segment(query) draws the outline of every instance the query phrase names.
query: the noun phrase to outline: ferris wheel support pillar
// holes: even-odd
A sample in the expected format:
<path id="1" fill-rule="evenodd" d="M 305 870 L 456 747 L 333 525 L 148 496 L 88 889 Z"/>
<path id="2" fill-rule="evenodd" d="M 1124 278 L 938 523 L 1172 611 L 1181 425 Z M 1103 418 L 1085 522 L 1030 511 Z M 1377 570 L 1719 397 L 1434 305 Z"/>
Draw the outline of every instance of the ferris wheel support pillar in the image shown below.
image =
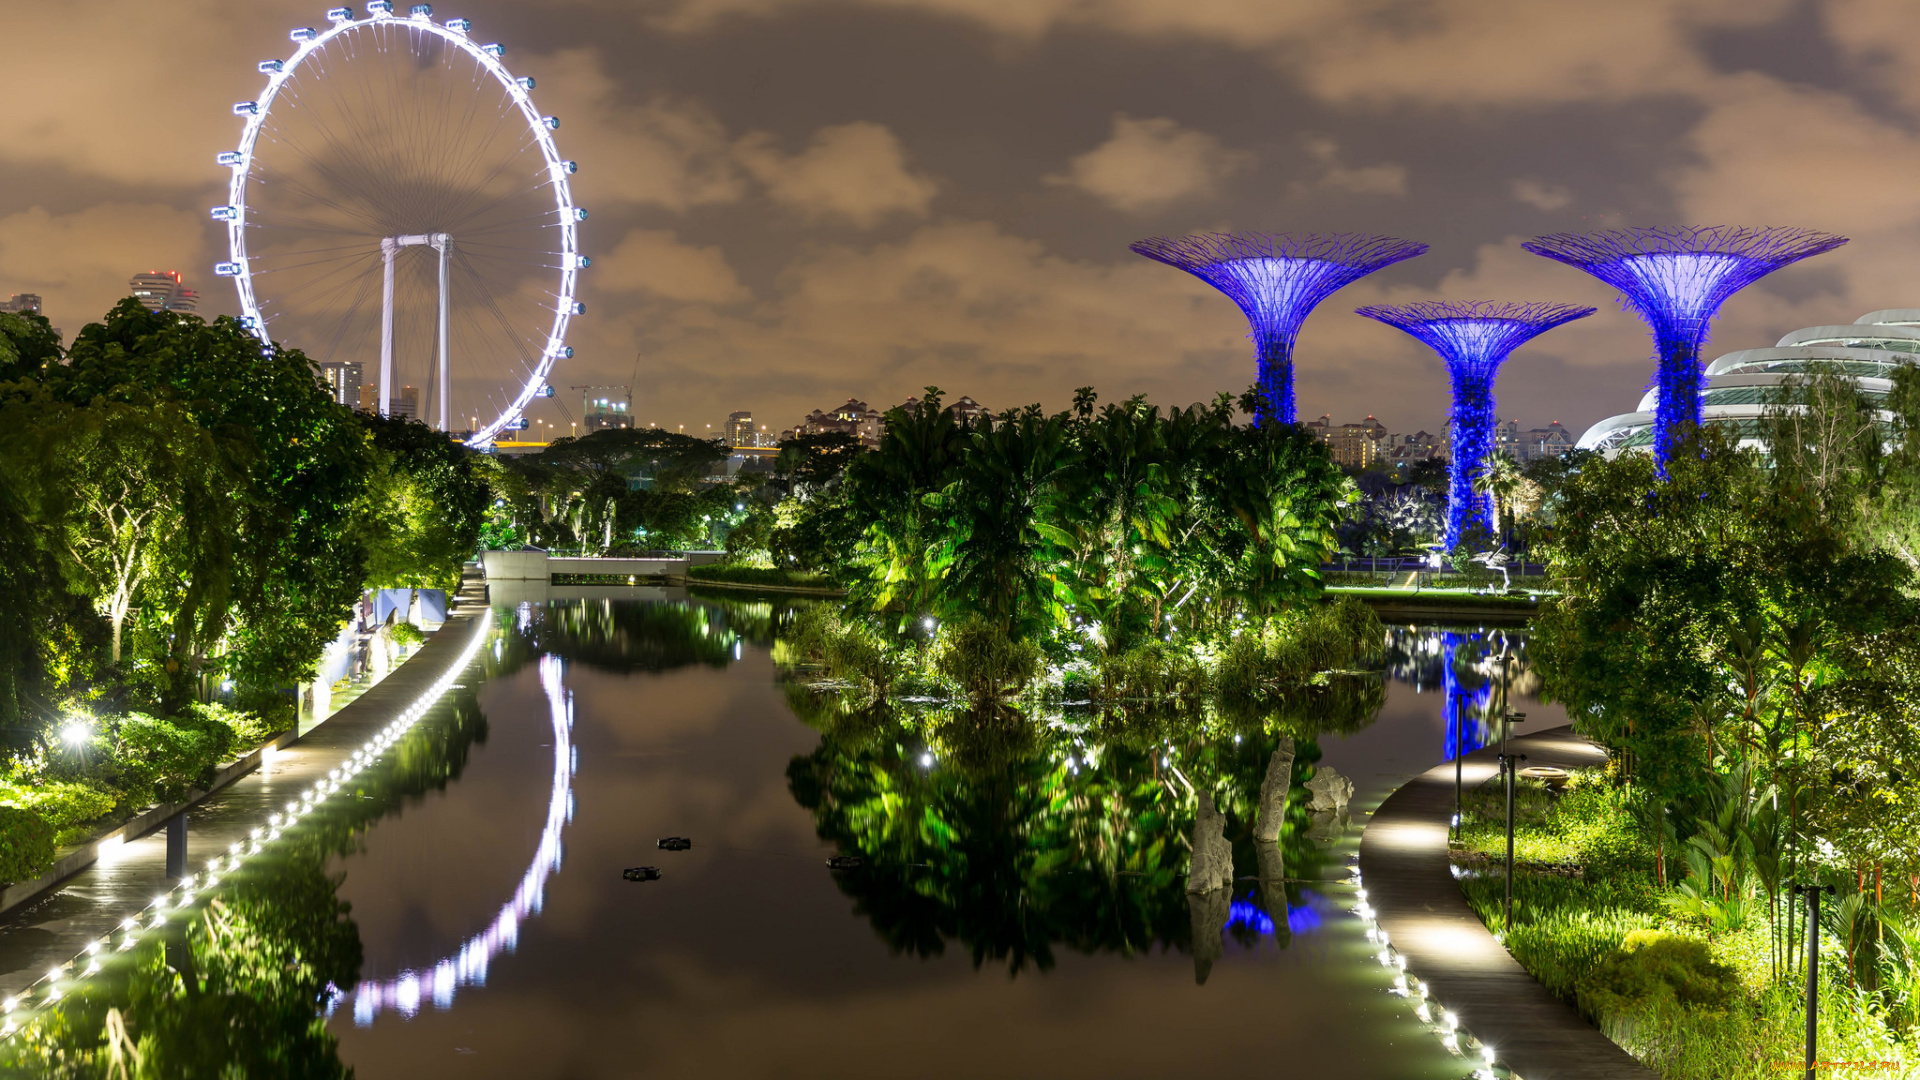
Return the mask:
<path id="1" fill-rule="evenodd" d="M 437 429 L 443 432 L 450 431 L 449 315 L 451 236 L 446 233 L 434 233 L 430 244 L 438 253 L 438 321 L 437 328 L 438 392 L 436 397 L 438 418 Z"/>
<path id="2" fill-rule="evenodd" d="M 395 277 L 394 261 L 398 246 L 394 237 L 382 237 L 381 244 L 383 267 L 383 309 L 381 329 L 381 349 L 379 379 L 378 414 L 385 418 L 389 413 L 392 388 L 393 336 Z"/>

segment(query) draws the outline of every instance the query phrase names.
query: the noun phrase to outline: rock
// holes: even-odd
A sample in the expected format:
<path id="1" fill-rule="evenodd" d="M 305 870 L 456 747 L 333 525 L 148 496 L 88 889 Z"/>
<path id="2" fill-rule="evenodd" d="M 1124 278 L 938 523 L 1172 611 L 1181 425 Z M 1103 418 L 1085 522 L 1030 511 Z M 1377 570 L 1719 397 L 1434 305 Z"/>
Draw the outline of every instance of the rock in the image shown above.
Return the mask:
<path id="1" fill-rule="evenodd" d="M 637 882 L 660 880 L 663 875 L 658 868 L 650 866 L 641 866 L 623 870 L 623 876 L 625 880 Z"/>
<path id="2" fill-rule="evenodd" d="M 1312 794 L 1309 811 L 1344 811 L 1354 790 L 1353 782 L 1330 767 L 1316 770 L 1313 777 L 1305 785 Z"/>
<path id="3" fill-rule="evenodd" d="M 1255 842 L 1260 879 L 1257 888 L 1257 894 L 1262 908 L 1273 922 L 1276 941 L 1283 947 L 1289 942 L 1291 936 L 1288 921 L 1288 903 L 1285 891 L 1286 870 L 1283 851 L 1276 842 Z"/>
<path id="4" fill-rule="evenodd" d="M 657 847 L 662 850 L 675 851 L 682 851 L 689 850 L 692 846 L 692 841 L 688 838 L 675 836 L 663 838 L 657 841 Z"/>
<path id="5" fill-rule="evenodd" d="M 1198 805 L 1192 839 L 1192 858 L 1187 887 L 1189 893 L 1206 892 L 1232 883 L 1234 870 L 1231 844 L 1224 836 L 1225 818 L 1216 809 L 1209 793 L 1201 792 L 1197 795 Z"/>
<path id="6" fill-rule="evenodd" d="M 1315 812 L 1308 830 L 1308 838 L 1317 842 L 1332 843 L 1340 839 L 1345 833 L 1350 823 L 1349 815 L 1344 807 L 1339 810 L 1327 810 Z"/>
<path id="7" fill-rule="evenodd" d="M 1277 841 L 1285 818 L 1295 752 L 1294 739 L 1284 736 L 1270 758 L 1261 789 L 1254 830 L 1254 838 L 1258 841 Z"/>
<path id="8" fill-rule="evenodd" d="M 862 858 L 857 856 L 834 856 L 827 859 L 827 866 L 833 870 L 850 870 L 860 868 L 863 864 Z"/>
<path id="9" fill-rule="evenodd" d="M 1189 892 L 1187 899 L 1189 903 L 1196 985 L 1202 985 L 1206 982 L 1212 966 L 1223 954 L 1223 934 L 1231 914 L 1232 888 L 1224 886 L 1203 892 Z"/>

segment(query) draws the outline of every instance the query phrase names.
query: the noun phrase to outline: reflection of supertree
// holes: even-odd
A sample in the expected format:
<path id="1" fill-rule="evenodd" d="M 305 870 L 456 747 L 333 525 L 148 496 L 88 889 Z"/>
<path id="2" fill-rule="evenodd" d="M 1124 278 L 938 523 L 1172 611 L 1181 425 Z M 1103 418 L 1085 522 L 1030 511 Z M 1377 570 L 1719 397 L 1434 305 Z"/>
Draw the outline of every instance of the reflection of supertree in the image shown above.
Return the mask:
<path id="1" fill-rule="evenodd" d="M 1383 267 L 1425 253 L 1426 245 L 1387 237 L 1358 234 L 1221 234 L 1145 239 L 1130 245 L 1136 253 L 1190 272 L 1226 294 L 1243 310 L 1251 324 L 1259 362 L 1260 422 L 1291 423 L 1295 420 L 1293 350 L 1298 330 L 1312 309 L 1338 289 Z"/>
<path id="2" fill-rule="evenodd" d="M 1707 338 L 1709 321 L 1732 294 L 1784 265 L 1831 250 L 1848 241 L 1843 237 L 1805 229 L 1773 228 L 1698 227 L 1694 228 L 1644 228 L 1543 236 L 1522 245 L 1529 251 L 1579 268 L 1620 290 L 1623 298 L 1650 326 L 1656 343 L 1658 396 L 1655 424 L 1655 454 L 1663 464 L 1687 430 L 1698 425 L 1700 417 L 1700 349 Z"/>
<path id="3" fill-rule="evenodd" d="M 1445 722 L 1445 760 L 1452 760 L 1486 745 L 1486 715 L 1493 695 L 1494 685 L 1484 682 L 1470 687 L 1462 684 L 1458 667 L 1462 645 L 1468 646 L 1477 655 L 1480 651 L 1477 635 L 1449 631 L 1441 633 L 1443 697 L 1443 711 Z"/>
<path id="4" fill-rule="evenodd" d="M 1452 549 L 1469 529 L 1489 527 L 1484 494 L 1477 485 L 1493 447 L 1495 422 L 1493 384 L 1499 365 L 1521 344 L 1558 325 L 1594 314 L 1594 308 L 1545 303 L 1426 303 L 1363 307 L 1357 313 L 1399 328 L 1432 348 L 1449 367 L 1453 399 L 1450 420 L 1449 506 L 1445 542 Z"/>

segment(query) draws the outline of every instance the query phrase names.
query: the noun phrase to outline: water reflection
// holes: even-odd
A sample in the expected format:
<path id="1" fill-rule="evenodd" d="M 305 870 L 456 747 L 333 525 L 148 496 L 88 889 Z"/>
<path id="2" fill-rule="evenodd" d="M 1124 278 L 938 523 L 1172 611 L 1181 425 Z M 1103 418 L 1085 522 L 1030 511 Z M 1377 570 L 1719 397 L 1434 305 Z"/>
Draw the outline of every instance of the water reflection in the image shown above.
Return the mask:
<path id="1" fill-rule="evenodd" d="M 819 837 L 862 862 L 835 879 L 892 952 L 924 957 L 939 956 L 951 942 L 966 951 L 976 968 L 992 962 L 1012 973 L 1053 968 L 1058 950 L 1132 955 L 1158 948 L 1194 953 L 1197 980 L 1204 981 L 1222 931 L 1248 950 L 1269 937 L 1285 948 L 1291 934 L 1318 926 L 1317 895 L 1302 886 L 1323 876 L 1327 847 L 1316 839 L 1304 784 L 1320 754 L 1315 735 L 1368 724 L 1383 701 L 1379 677 L 1351 676 L 1307 689 L 1266 712 L 1221 713 L 1214 710 L 1053 711 L 1033 717 L 1008 708 L 992 714 L 924 707 L 852 709 L 807 690 L 796 693 L 803 717 L 823 731 L 818 749 L 788 766 L 788 783 L 796 801 L 813 813 Z M 1217 808 L 1232 854 L 1228 888 L 1189 894 L 1188 875 L 1201 794 Z M 1277 762 L 1281 777 L 1276 794 L 1267 775 Z M 1262 812 L 1280 817 L 1260 830 Z"/>
<path id="2" fill-rule="evenodd" d="M 436 1008 L 450 1008 L 457 987 L 485 984 L 489 964 L 500 952 L 513 950 L 518 942 L 520 923 L 541 911 L 548 877 L 561 868 L 563 831 L 573 812 L 571 777 L 577 769 L 577 754 L 570 739 L 574 721 L 571 696 L 563 685 L 564 664 L 559 657 L 548 653 L 539 660 L 539 674 L 553 732 L 553 779 L 546 819 L 534 857 L 515 891 L 490 925 L 464 943 L 456 953 L 421 970 L 408 970 L 389 980 L 364 982 L 352 991 L 354 1021 L 365 1027 L 382 1011 L 390 1008 L 410 1017 L 419 1007 L 424 988 Z"/>
<path id="3" fill-rule="evenodd" d="M 1526 632 L 1506 629 L 1450 629 L 1395 627 L 1389 629 L 1386 668 L 1393 679 L 1411 684 L 1418 692 L 1438 687 L 1443 696 L 1444 737 L 1443 760 L 1451 760 L 1495 742 L 1514 696 L 1537 694 L 1541 684 L 1528 658 Z"/>
<path id="4" fill-rule="evenodd" d="M 352 799 L 335 800 L 226 882 L 204 917 L 181 921 L 83 983 L 42 1025 L 1 1052 L 18 1075 L 103 1076 L 119 1061 L 130 1075 L 344 1075 L 336 1033 L 362 1069 L 394 1068 L 433 1022 L 510 1026 L 529 1008 L 553 1020 L 578 1005 L 566 988 L 621 1004 L 572 1031 L 583 1040 L 664 1015 L 718 1030 L 768 1032 L 791 1000 L 834 999 L 829 1023 L 861 1024 L 870 1002 L 939 982 L 938 960 L 1008 978 L 944 983 L 983 1011 L 1015 992 L 1028 1003 L 1113 989 L 1114 1023 L 1186 1029 L 1270 975 L 1294 988 L 1259 990 L 1276 1013 L 1324 1025 L 1344 1062 L 1374 1043 L 1363 1006 L 1326 992 L 1345 976 L 1318 955 L 1340 936 L 1322 925 L 1345 816 L 1309 810 L 1306 781 L 1329 751 L 1348 769 L 1362 743 L 1396 741 L 1421 762 L 1435 761 L 1433 727 L 1377 723 L 1392 680 L 1439 694 L 1448 756 L 1490 739 L 1509 695 L 1534 689 L 1522 633 L 1395 629 L 1380 673 L 1333 678 L 1257 708 L 1004 709 L 987 715 L 931 704 L 881 706 L 765 680 L 766 654 L 785 609 L 762 601 L 628 602 L 595 599 L 527 603 L 501 619 L 501 634 L 484 652 L 484 678 L 500 686 L 518 674 L 539 696 L 500 717 L 532 744 L 551 733 L 552 751 L 490 756 L 487 770 L 458 783 L 489 729 L 474 682 L 411 731 Z M 457 816 L 486 784 L 526 792 L 532 850 L 498 843 L 500 871 L 434 946 L 411 936 L 409 901 L 375 899 L 436 868 L 340 860 L 379 845 L 392 817 L 440 790 Z M 693 829 L 710 828 L 663 889 L 609 893 L 618 874 L 599 864 L 562 871 L 563 844 L 632 845 L 638 824 L 590 801 L 594 781 L 660 785 Z M 644 726 L 617 707 L 671 671 L 708 699 L 735 692 L 763 726 L 713 726 L 709 744 L 679 734 L 618 743 L 607 732 Z M 705 841 L 782 815 L 792 840 L 771 861 Z M 1225 855 L 1215 887 L 1188 892 L 1214 828 Z M 342 864 L 353 868 L 369 944 L 342 897 Z M 420 953 L 398 962 L 378 931 L 386 917 Z M 1032 1021 L 1033 1046 L 1055 1045 L 1057 1018 Z M 661 694 L 645 727 L 695 699 Z M 785 927 L 745 950 L 739 926 Z M 687 971 L 736 990 L 712 1000 Z M 596 732 L 615 753 L 577 760 Z M 860 861 L 831 873 L 821 863 L 828 853 Z M 625 1060 L 624 1035 L 607 1035 L 611 1059 Z M 782 915 L 754 907 L 763 888 Z M 518 946 L 534 962 L 498 963 Z M 473 880 L 454 872 L 446 889 L 465 889 Z M 628 1075 L 616 1064 L 578 1075 Z M 913 1069 L 880 1053 L 869 1064 Z M 690 781 L 665 789 L 668 772 Z"/>

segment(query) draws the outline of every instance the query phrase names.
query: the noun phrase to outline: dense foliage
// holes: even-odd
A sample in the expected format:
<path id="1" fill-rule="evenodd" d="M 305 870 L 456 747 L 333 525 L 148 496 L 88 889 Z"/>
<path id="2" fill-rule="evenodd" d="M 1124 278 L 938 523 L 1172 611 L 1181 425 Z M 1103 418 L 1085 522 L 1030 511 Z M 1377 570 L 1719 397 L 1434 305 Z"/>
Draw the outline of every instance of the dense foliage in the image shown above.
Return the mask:
<path id="1" fill-rule="evenodd" d="M 825 479 L 813 458 L 809 482 L 795 478 L 785 499 L 766 510 L 760 550 L 734 545 L 735 559 L 832 574 L 850 590 L 846 608 L 815 629 L 836 642 L 804 644 L 795 655 L 884 694 L 898 681 L 917 693 L 955 693 L 979 699 L 1048 687 L 1066 694 L 1173 696 L 1207 693 L 1223 680 L 1252 692 L 1275 677 L 1295 680 L 1327 667 L 1351 666 L 1381 641 L 1380 624 L 1356 604 L 1333 609 L 1342 647 L 1308 659 L 1298 644 L 1319 632 L 1320 565 L 1338 546 L 1336 530 L 1356 498 L 1354 485 L 1332 462 L 1324 445 L 1300 425 L 1237 425 L 1233 398 L 1164 412 L 1138 398 L 1100 408 L 1091 389 L 1081 389 L 1071 410 L 1048 415 L 1035 405 L 966 425 L 944 406 L 940 389 L 930 386 L 914 408 L 891 411 L 880 448 L 848 458 L 842 474 Z"/>
<path id="2" fill-rule="evenodd" d="M 501 458 L 490 476 L 495 498 L 482 538 L 488 548 L 509 549 L 525 545 L 614 556 L 652 550 L 719 547 L 734 524 L 745 517 L 744 491 L 729 483 L 708 482 L 715 469 L 724 465 L 728 454 L 718 441 L 650 428 L 597 430 L 579 438 L 559 438 L 536 454 Z"/>
<path id="3" fill-rule="evenodd" d="M 1621 787 L 1617 818 L 1635 822 L 1645 869 L 1634 881 L 1649 909 L 1704 932 L 1758 935 L 1757 992 L 1786 995 L 1802 973 L 1805 916 L 1790 887 L 1816 881 L 1839 890 L 1825 917 L 1848 957 L 1838 975 L 1899 1038 L 1913 1038 L 1913 957 L 1903 943 L 1920 906 L 1920 589 L 1911 548 L 1920 484 L 1920 378 L 1909 368 L 1896 379 L 1890 433 L 1848 380 L 1820 372 L 1798 380 L 1760 425 L 1769 453 L 1739 449 L 1718 431 L 1693 432 L 1661 476 L 1645 455 L 1578 461 L 1556 493 L 1549 565 L 1560 596 L 1542 608 L 1534 648 L 1550 692 L 1566 703 L 1580 728 L 1613 751 Z M 1634 964 L 1679 962 L 1683 949 L 1630 949 L 1618 933 L 1575 966 L 1627 980 Z M 1719 1008 L 1682 995 L 1671 1006 L 1690 1015 Z M 1570 922 L 1540 937 L 1563 953 Z M 1708 1057 L 1669 1075 L 1708 1075 Z M 1564 913 L 1585 909 L 1573 897 L 1549 904 Z M 1612 997 L 1581 997 L 1596 1010 Z"/>
<path id="4" fill-rule="evenodd" d="M 306 680 L 367 586 L 453 586 L 475 544 L 488 493 L 478 456 L 412 421 L 371 417 L 334 404 L 299 351 L 263 345 L 235 321 L 151 312 L 129 299 L 80 332 L 65 353 L 40 315 L 0 314 L 0 491 L 0 728 L 8 760 L 0 803 L 27 809 L 69 837 L 86 819 L 179 795 L 205 778 L 235 747 L 291 725 L 295 686 Z"/>

